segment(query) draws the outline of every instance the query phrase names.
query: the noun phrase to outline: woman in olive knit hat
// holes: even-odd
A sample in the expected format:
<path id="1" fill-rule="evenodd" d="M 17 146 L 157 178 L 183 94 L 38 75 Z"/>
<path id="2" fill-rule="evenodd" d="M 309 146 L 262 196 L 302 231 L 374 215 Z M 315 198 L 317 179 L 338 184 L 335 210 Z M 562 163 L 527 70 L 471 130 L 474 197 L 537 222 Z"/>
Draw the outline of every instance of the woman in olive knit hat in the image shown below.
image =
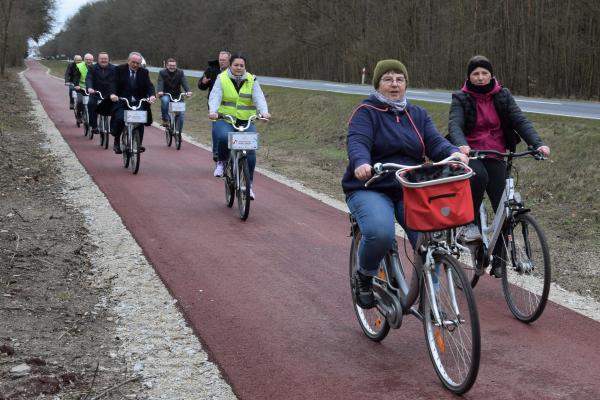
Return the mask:
<path id="1" fill-rule="evenodd" d="M 468 154 L 471 149 L 479 150 L 514 151 L 521 138 L 529 145 L 534 147 L 545 156 L 550 156 L 550 148 L 545 145 L 529 120 L 525 117 L 508 89 L 501 86 L 499 81 L 495 78 L 492 64 L 486 57 L 479 55 L 471 58 L 467 65 L 467 77 L 460 91 L 453 92 L 449 118 L 448 138 L 454 145 L 459 146 L 461 153 Z M 471 160 L 469 166 L 476 172 L 471 179 L 471 188 L 476 218 L 485 192 L 487 192 L 494 210 L 496 210 L 504 190 L 506 166 L 504 160 L 490 157 L 483 160 Z M 477 223 L 466 228 L 460 239 L 466 242 L 481 240 L 480 229 Z M 490 274 L 500 278 L 501 257 L 494 257 Z M 500 250 L 502 244 L 498 241 L 494 254 Z"/>
<path id="2" fill-rule="evenodd" d="M 423 163 L 426 156 L 433 160 L 441 160 L 453 154 L 465 162 L 469 161 L 458 149 L 441 136 L 424 109 L 409 103 L 406 97 L 406 90 L 409 75 L 404 64 L 397 60 L 388 59 L 377 62 L 374 72 L 373 85 L 376 90 L 353 111 L 348 125 L 347 144 L 349 163 L 342 181 L 348 207 L 358 223 L 362 236 L 358 251 L 358 267 L 353 279 L 353 289 L 359 306 L 363 308 L 372 308 L 375 304 L 372 288 L 372 277 L 376 275 L 378 266 L 385 254 L 391 249 L 395 236 L 395 218 L 404 228 L 404 220 L 402 190 L 392 175 L 373 182 L 368 188 L 363 185 L 372 175 L 372 165 L 378 162 L 408 165 L 417 165 Z M 405 228 L 407 235 L 414 248 L 416 240 L 416 233 Z"/>

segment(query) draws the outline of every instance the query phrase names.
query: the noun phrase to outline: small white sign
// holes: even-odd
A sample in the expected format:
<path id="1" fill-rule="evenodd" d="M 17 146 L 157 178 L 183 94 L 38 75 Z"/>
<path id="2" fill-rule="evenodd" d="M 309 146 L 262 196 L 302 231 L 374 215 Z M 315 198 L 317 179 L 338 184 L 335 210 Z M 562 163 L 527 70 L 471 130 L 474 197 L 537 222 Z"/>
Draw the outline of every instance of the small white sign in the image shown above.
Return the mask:
<path id="1" fill-rule="evenodd" d="M 249 133 L 229 132 L 228 135 L 228 148 L 235 150 L 254 150 L 258 148 L 258 133 L 253 132 Z"/>
<path id="2" fill-rule="evenodd" d="M 74 90 L 72 92 L 72 97 L 73 99 L 77 99 L 77 97 L 78 93 Z"/>
<path id="3" fill-rule="evenodd" d="M 140 111 L 126 110 L 125 113 L 125 121 L 128 123 L 144 123 L 144 125 L 147 121 L 147 111 Z"/>
<path id="4" fill-rule="evenodd" d="M 186 106 L 185 102 L 170 102 L 169 105 L 169 112 L 185 112 L 186 108 Z"/>
<path id="5" fill-rule="evenodd" d="M 87 105 L 89 102 L 89 96 L 83 95 L 82 96 L 82 101 L 84 105 Z"/>

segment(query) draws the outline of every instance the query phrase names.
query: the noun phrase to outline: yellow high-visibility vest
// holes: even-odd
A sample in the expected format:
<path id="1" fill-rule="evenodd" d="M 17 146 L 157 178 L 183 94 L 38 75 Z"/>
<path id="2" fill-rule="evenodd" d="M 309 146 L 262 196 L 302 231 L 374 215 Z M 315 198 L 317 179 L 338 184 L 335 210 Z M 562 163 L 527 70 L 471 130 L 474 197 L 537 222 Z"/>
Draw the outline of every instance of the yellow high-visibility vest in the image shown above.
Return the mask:
<path id="1" fill-rule="evenodd" d="M 88 68 L 86 62 L 82 62 L 75 65 L 80 70 L 80 75 L 79 86 L 84 89 L 86 88 L 86 77 L 88 72 Z"/>
<path id="2" fill-rule="evenodd" d="M 246 78 L 238 94 L 235 87 L 228 74 L 227 69 L 219 75 L 223 96 L 218 111 L 221 114 L 230 115 L 234 116 L 237 120 L 242 120 L 246 121 L 250 119 L 250 117 L 256 114 L 256 107 L 253 102 L 252 97 L 254 78 L 252 74 L 246 72 Z"/>

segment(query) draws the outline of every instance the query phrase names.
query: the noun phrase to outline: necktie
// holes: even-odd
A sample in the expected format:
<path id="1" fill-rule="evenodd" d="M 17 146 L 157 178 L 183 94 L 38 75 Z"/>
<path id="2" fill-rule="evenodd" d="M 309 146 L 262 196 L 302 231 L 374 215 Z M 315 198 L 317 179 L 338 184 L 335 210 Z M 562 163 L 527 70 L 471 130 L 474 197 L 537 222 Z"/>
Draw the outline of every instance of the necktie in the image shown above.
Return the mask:
<path id="1" fill-rule="evenodd" d="M 135 72 L 131 71 L 130 76 L 130 86 L 131 88 L 135 87 Z"/>

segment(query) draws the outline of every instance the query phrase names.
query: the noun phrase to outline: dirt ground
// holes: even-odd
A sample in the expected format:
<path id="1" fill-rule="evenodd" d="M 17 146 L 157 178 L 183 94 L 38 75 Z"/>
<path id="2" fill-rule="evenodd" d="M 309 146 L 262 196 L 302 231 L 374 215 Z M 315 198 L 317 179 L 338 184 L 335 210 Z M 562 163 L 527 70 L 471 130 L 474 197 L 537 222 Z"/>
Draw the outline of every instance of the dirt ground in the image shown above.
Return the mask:
<path id="1" fill-rule="evenodd" d="M 28 99 L 22 95 L 23 90 L 16 76 L 15 71 L 11 71 L 10 78 L 0 83 L 0 97 L 13 101 L 0 101 L 0 282 L 0 399 L 30 399 L 34 398 L 91 399 L 108 389 L 126 381 L 130 382 L 112 390 L 101 398 L 108 399 L 134 398 L 140 390 L 139 376 L 128 370 L 122 359 L 109 357 L 110 349 L 118 347 L 119 337 L 113 334 L 103 307 L 98 307 L 108 288 L 90 284 L 93 274 L 87 254 L 94 246 L 87 238 L 83 215 L 65 201 L 56 160 L 43 147 L 44 139 L 30 121 Z M 22 378 L 10 370 L 25 363 L 31 371 Z"/>

